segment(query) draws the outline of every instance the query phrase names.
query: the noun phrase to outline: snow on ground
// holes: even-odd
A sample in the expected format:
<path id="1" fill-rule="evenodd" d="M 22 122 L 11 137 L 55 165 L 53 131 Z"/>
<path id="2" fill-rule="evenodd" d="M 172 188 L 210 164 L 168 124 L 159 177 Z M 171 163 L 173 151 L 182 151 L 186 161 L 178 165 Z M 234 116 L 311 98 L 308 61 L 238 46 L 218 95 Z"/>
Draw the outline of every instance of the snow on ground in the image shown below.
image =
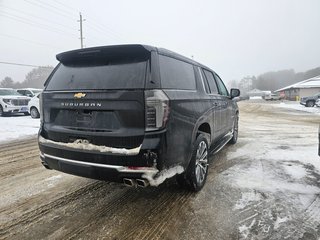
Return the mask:
<path id="1" fill-rule="evenodd" d="M 253 100 L 262 99 L 262 97 L 260 96 L 252 96 L 248 99 Z"/>
<path id="2" fill-rule="evenodd" d="M 255 210 L 249 218 L 239 224 L 238 228 L 240 239 L 268 239 L 264 237 L 277 233 L 280 236 L 289 236 L 282 239 L 300 239 L 308 231 L 318 232 L 317 227 L 320 222 L 320 159 L 318 155 L 318 125 L 301 122 L 289 122 L 285 119 L 280 117 L 270 122 L 270 116 L 257 115 L 257 119 L 247 118 L 243 111 L 240 120 L 239 147 L 227 153 L 227 159 L 238 163 L 225 170 L 224 181 L 236 189 L 241 189 L 241 194 L 233 207 L 234 211 L 240 211 L 242 215 L 247 211 Z M 299 118 L 295 112 L 290 110 L 310 109 L 295 103 L 272 103 L 273 106 L 277 105 L 288 109 L 287 113 L 292 114 L 292 118 Z M 315 113 L 320 115 L 320 108 L 313 108 L 309 117 L 316 118 Z M 271 104 L 263 104 L 262 108 L 269 106 Z"/>
<path id="3" fill-rule="evenodd" d="M 274 106 L 282 108 L 291 109 L 299 111 L 307 112 L 312 113 L 319 114 L 320 116 L 320 107 L 306 107 L 298 102 L 291 101 L 284 101 L 286 102 L 277 103 L 279 104 L 274 104 Z"/>
<path id="4" fill-rule="evenodd" d="M 31 116 L 17 115 L 11 115 L 13 116 L 1 117 L 0 118 L 0 126 L 1 130 L 0 139 L 0 143 L 3 142 L 7 142 L 18 139 L 26 138 L 31 136 L 35 136 L 38 132 L 40 124 L 40 120 L 31 118 Z"/>

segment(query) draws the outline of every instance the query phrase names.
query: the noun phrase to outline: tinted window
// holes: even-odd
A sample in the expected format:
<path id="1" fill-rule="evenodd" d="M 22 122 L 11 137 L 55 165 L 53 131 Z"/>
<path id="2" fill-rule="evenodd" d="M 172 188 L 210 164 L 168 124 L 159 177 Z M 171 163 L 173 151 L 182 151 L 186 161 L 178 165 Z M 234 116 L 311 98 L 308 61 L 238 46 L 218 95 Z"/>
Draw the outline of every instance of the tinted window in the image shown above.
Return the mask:
<path id="1" fill-rule="evenodd" d="M 210 89 L 210 93 L 213 94 L 218 94 L 218 89 L 214 78 L 212 73 L 206 70 L 203 70 L 204 72 L 205 77 L 208 83 Z"/>
<path id="2" fill-rule="evenodd" d="M 146 73 L 147 61 L 130 62 L 122 61 L 117 61 L 115 62 L 110 62 L 102 64 L 94 64 L 94 65 L 82 63 L 79 65 L 69 65 L 60 64 L 52 76 L 45 90 L 72 90 L 115 89 L 127 89 L 144 88 Z"/>
<path id="3" fill-rule="evenodd" d="M 17 92 L 23 95 L 25 95 L 25 90 L 17 90 Z"/>
<path id="4" fill-rule="evenodd" d="M 200 70 L 201 78 L 203 82 L 205 90 L 206 93 L 209 94 L 210 94 L 210 90 L 207 79 L 206 78 L 202 70 Z"/>
<path id="5" fill-rule="evenodd" d="M 192 90 L 196 89 L 195 76 L 194 72 L 193 65 L 190 64 L 179 60 L 161 55 L 159 55 L 160 67 L 161 84 L 162 88 L 166 89 L 177 89 Z"/>
<path id="6" fill-rule="evenodd" d="M 15 90 L 11 89 L 0 89 L 0 96 L 16 95 L 17 95 L 21 96 L 22 95 Z"/>
<path id="7" fill-rule="evenodd" d="M 224 96 L 229 96 L 228 90 L 226 88 L 223 82 L 218 75 L 214 74 L 216 81 L 218 85 L 219 91 L 220 94 Z"/>

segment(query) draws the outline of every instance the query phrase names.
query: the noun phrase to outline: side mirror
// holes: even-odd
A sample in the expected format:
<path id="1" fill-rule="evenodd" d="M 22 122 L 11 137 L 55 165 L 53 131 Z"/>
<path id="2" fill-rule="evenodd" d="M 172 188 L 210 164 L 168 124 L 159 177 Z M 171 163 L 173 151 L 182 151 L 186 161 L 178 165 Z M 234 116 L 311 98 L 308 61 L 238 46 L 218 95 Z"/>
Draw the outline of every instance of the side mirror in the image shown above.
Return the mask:
<path id="1" fill-rule="evenodd" d="M 230 95 L 231 99 L 232 99 L 236 97 L 240 96 L 240 91 L 241 90 L 232 88 L 230 91 Z"/>

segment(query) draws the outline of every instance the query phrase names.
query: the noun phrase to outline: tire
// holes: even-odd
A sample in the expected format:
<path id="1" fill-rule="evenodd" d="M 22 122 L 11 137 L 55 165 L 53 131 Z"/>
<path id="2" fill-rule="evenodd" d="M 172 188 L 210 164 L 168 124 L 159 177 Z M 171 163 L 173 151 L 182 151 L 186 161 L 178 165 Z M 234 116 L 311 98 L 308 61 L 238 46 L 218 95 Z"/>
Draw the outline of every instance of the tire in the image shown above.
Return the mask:
<path id="1" fill-rule="evenodd" d="M 240 115 L 236 114 L 234 122 L 233 131 L 233 136 L 230 140 L 229 143 L 231 144 L 235 144 L 237 142 L 238 136 L 238 128 L 239 116 Z"/>
<path id="2" fill-rule="evenodd" d="M 307 101 L 306 103 L 306 107 L 314 107 L 315 103 L 314 101 Z"/>
<path id="3" fill-rule="evenodd" d="M 177 176 L 176 179 L 178 184 L 183 187 L 187 186 L 190 190 L 196 192 L 200 191 L 203 187 L 206 181 L 208 172 L 208 143 L 206 138 L 204 134 L 199 134 L 193 146 L 193 150 L 191 159 L 188 167 L 185 173 Z"/>
<path id="4" fill-rule="evenodd" d="M 40 116 L 39 112 L 36 107 L 32 107 L 30 110 L 30 113 L 31 117 L 35 119 L 35 118 L 39 118 Z"/>

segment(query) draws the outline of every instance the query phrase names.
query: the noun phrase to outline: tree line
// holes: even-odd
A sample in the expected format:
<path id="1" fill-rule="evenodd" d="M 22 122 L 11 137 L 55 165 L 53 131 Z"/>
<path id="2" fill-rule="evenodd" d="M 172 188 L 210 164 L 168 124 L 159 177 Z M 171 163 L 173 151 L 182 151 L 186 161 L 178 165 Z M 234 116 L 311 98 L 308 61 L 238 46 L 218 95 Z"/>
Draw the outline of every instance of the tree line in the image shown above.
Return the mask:
<path id="1" fill-rule="evenodd" d="M 288 70 L 273 71 L 267 72 L 257 76 L 247 76 L 243 78 L 239 81 L 232 81 L 231 83 L 232 87 L 240 88 L 241 92 L 245 95 L 245 93 L 253 89 L 257 89 L 265 91 L 274 91 L 307 79 L 315 77 L 320 75 L 320 67 L 319 67 L 303 72 L 296 72 L 292 69 Z"/>
<path id="2" fill-rule="evenodd" d="M 26 75 L 25 80 L 21 82 L 17 82 L 12 79 L 12 78 L 8 76 L 1 80 L 0 83 L 0 87 L 7 88 L 38 88 L 42 89 L 44 87 L 44 83 L 54 68 L 55 67 L 49 66 L 44 66 L 42 67 L 34 68 Z"/>

